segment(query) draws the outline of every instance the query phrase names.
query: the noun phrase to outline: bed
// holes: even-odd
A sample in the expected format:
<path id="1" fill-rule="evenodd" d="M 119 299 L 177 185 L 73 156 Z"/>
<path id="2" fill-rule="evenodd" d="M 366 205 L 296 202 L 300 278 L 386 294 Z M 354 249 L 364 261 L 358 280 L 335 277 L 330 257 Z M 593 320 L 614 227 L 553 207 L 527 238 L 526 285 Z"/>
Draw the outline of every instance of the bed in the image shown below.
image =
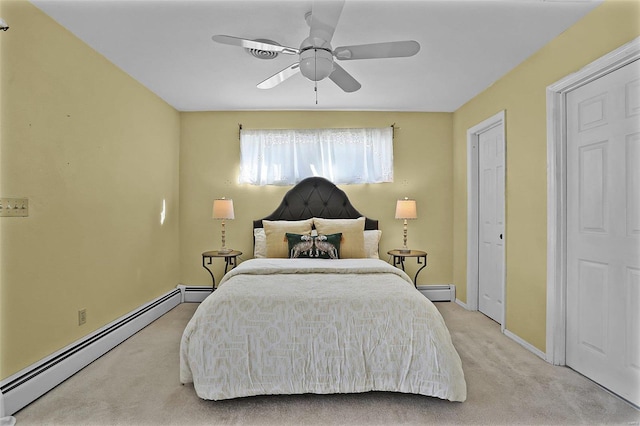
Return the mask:
<path id="1" fill-rule="evenodd" d="M 466 400 L 466 386 L 461 363 L 443 319 L 434 305 L 415 288 L 410 278 L 401 270 L 377 258 L 378 222 L 363 216 L 353 207 L 345 193 L 330 182 L 321 178 L 307 178 L 287 192 L 278 208 L 268 217 L 254 221 L 255 257 L 243 262 L 224 276 L 218 288 L 201 303 L 182 335 L 180 355 L 180 379 L 182 383 L 193 383 L 195 391 L 201 399 L 220 400 L 256 395 L 354 393 L 373 391 L 388 391 L 419 394 L 460 402 Z M 323 244 L 332 241 L 339 247 L 327 248 Z M 295 251 L 296 244 L 305 244 Z"/>

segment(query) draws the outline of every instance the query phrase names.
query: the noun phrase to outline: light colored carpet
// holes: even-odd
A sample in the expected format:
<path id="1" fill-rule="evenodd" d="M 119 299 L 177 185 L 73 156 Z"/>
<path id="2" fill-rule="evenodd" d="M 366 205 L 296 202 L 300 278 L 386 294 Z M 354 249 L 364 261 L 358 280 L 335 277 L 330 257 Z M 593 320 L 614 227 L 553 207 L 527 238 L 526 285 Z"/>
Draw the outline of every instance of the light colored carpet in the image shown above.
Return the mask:
<path id="1" fill-rule="evenodd" d="M 202 400 L 197 397 L 192 386 L 179 384 L 179 344 L 182 331 L 198 304 L 182 304 L 56 388 L 16 414 L 17 425 L 269 425 L 397 425 L 454 424 L 604 424 L 639 425 L 640 412 L 570 369 L 549 365 L 500 333 L 499 325 L 477 312 L 469 312 L 454 303 L 436 303 L 447 323 L 462 360 L 468 387 L 468 400 L 461 404 L 418 395 L 378 392 L 358 394 L 320 395 L 262 396 L 216 402 Z"/>

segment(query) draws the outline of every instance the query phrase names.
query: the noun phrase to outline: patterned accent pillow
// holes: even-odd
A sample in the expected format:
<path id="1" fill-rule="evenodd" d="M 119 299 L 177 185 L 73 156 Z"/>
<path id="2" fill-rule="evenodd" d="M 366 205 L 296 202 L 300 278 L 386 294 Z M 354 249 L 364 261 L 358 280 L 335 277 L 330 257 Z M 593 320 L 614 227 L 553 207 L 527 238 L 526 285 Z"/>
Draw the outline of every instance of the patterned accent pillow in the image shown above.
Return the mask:
<path id="1" fill-rule="evenodd" d="M 307 258 L 312 257 L 314 246 L 314 239 L 316 238 L 306 234 L 302 234 L 286 233 L 286 238 L 288 242 L 289 254 L 289 258 Z"/>
<path id="2" fill-rule="evenodd" d="M 315 250 L 315 254 L 317 258 L 331 259 L 340 259 L 340 246 L 342 238 L 342 233 L 335 233 L 327 235 L 323 234 L 318 234 L 314 241 Z"/>
<path id="3" fill-rule="evenodd" d="M 327 235 L 321 235 L 313 236 L 289 233 L 285 233 L 288 243 L 290 258 L 311 258 L 340 259 L 340 243 L 342 236 L 340 233 Z"/>

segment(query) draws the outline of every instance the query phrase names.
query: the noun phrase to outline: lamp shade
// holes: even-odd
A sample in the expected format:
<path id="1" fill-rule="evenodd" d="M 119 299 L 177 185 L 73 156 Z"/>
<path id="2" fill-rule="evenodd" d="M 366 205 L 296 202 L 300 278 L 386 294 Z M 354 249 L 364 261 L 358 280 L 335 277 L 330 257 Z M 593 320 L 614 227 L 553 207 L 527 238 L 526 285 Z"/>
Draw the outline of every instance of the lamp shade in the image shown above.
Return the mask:
<path id="1" fill-rule="evenodd" d="M 222 199 L 215 199 L 213 203 L 213 213 L 212 217 L 215 219 L 234 219 L 234 212 L 233 203 L 232 199 L 220 198 Z"/>
<path id="2" fill-rule="evenodd" d="M 395 219 L 417 219 L 417 211 L 416 200 L 410 199 L 406 198 L 397 201 L 395 215 Z"/>

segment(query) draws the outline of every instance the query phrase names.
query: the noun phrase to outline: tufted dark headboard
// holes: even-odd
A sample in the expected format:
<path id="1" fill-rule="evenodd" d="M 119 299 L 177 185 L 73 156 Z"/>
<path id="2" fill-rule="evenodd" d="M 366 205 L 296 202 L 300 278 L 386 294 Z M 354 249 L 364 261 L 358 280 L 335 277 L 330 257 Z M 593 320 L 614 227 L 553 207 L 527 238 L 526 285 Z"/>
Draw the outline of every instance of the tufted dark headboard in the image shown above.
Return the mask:
<path id="1" fill-rule="evenodd" d="M 345 192 L 327 179 L 320 177 L 310 177 L 301 181 L 286 193 L 281 203 L 275 211 L 268 216 L 254 221 L 253 228 L 263 228 L 262 220 L 303 220 L 315 217 L 331 219 L 353 219 L 363 216 L 351 204 Z M 378 230 L 378 221 L 366 217 L 365 230 Z"/>

